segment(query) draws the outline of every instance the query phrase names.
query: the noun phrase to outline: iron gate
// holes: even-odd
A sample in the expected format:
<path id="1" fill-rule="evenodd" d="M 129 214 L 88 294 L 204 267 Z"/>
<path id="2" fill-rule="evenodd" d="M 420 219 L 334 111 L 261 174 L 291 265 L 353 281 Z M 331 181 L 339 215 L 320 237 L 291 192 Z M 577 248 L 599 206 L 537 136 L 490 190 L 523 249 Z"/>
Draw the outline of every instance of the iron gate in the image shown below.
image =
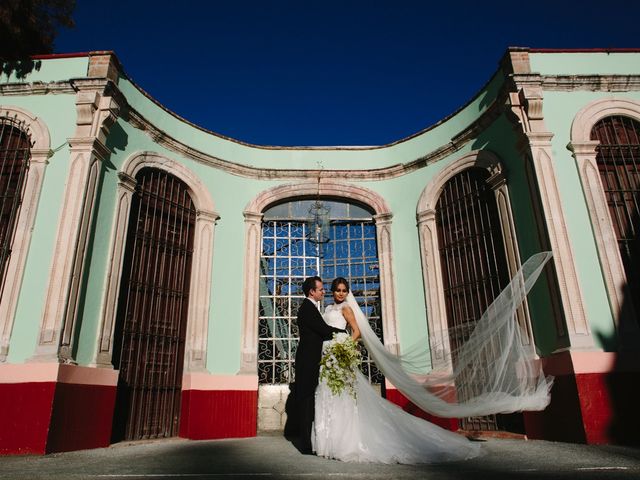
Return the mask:
<path id="1" fill-rule="evenodd" d="M 114 441 L 169 437 L 178 433 L 181 398 L 181 388 L 195 220 L 195 209 L 185 184 L 168 173 L 154 169 L 142 169 L 136 178 L 137 185 L 132 202 L 119 303 L 114 350 L 115 367 L 119 369 L 118 395 L 114 420 Z"/>
<path id="2" fill-rule="evenodd" d="M 473 168 L 462 172 L 448 181 L 443 190 L 436 206 L 436 216 L 449 336 L 452 352 L 465 342 L 482 314 L 509 281 L 506 258 L 495 195 L 486 182 L 488 174 L 485 170 Z M 484 417 L 472 417 L 461 419 L 461 428 L 468 430 L 497 430 L 499 426 L 495 414 Z M 473 387 L 462 389 L 457 386 L 459 396 L 463 399 L 472 398 Z"/>

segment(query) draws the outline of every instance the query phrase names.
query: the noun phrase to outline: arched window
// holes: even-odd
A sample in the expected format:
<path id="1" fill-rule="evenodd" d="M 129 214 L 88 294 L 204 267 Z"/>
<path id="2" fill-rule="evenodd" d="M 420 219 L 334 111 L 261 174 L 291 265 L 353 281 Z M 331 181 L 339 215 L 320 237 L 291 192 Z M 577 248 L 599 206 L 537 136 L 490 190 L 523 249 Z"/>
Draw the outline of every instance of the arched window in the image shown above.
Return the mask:
<path id="1" fill-rule="evenodd" d="M 640 277 L 638 273 L 640 265 L 640 245 L 639 241 L 640 225 L 640 122 L 625 116 L 608 116 L 596 123 L 591 130 L 591 140 L 596 140 L 600 142 L 596 149 L 596 160 L 613 227 L 617 240 L 629 288 L 635 303 L 636 311 L 640 311 Z"/>
<path id="2" fill-rule="evenodd" d="M 299 306 L 303 300 L 302 283 L 307 276 L 320 275 L 325 282 L 326 297 L 323 303 L 327 305 L 334 302 L 329 287 L 335 277 L 345 277 L 349 282 L 353 293 L 374 330 L 382 340 L 383 334 L 380 301 L 380 271 L 374 219 L 371 212 L 358 205 L 340 201 L 324 201 L 330 212 L 329 240 L 322 244 L 314 243 L 308 239 L 307 222 L 312 200 L 295 200 L 269 208 L 264 213 L 262 227 L 262 252 L 260 260 L 258 371 L 260 384 L 286 384 L 294 381 L 293 363 L 298 340 L 298 329 L 295 320 Z M 368 377 L 371 383 L 380 384 L 383 380 L 382 374 L 365 351 L 362 366 L 363 374 Z"/>
<path id="3" fill-rule="evenodd" d="M 179 179 L 164 171 L 152 168 L 142 168 L 136 176 L 136 186 L 131 208 L 116 322 L 113 360 L 115 368 L 120 369 L 113 435 L 114 440 L 170 437 L 178 434 L 182 380 L 188 310 L 196 212 L 186 185 Z"/>
<path id="4" fill-rule="evenodd" d="M 466 341 L 481 315 L 509 281 L 509 273 L 495 194 L 487 182 L 490 173 L 480 168 L 469 168 L 453 177 L 445 184 L 436 206 L 436 221 L 449 336 L 452 351 Z M 495 430 L 499 428 L 495 416 L 462 419 L 462 428 L 470 430 Z M 473 392 L 459 391 L 458 395 L 466 397 L 471 396 Z"/>
<path id="5" fill-rule="evenodd" d="M 21 203 L 31 152 L 31 139 L 23 123 L 10 118 L 0 118 L 0 300 L 2 297 L 6 268 L 10 254 L 14 231 Z"/>

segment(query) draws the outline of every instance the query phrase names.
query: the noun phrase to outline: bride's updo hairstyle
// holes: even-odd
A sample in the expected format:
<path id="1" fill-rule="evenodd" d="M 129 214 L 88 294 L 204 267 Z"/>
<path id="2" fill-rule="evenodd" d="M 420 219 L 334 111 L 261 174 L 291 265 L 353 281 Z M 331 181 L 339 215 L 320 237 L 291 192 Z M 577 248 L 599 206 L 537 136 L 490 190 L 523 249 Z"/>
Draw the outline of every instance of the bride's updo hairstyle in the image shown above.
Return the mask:
<path id="1" fill-rule="evenodd" d="M 331 288 L 331 292 L 335 291 L 337 287 L 341 284 L 345 286 L 347 291 L 347 294 L 350 290 L 349 284 L 348 282 L 345 278 L 341 277 L 337 277 L 332 281 Z"/>

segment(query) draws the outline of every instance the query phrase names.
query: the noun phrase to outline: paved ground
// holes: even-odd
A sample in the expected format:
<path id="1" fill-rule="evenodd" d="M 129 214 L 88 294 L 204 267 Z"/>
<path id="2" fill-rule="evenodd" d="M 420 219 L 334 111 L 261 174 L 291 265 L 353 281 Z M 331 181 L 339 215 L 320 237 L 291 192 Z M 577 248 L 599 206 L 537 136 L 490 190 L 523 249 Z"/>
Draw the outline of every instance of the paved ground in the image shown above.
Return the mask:
<path id="1" fill-rule="evenodd" d="M 31 479 L 181 479 L 259 478 L 290 479 L 406 479 L 425 478 L 437 480 L 504 479 L 640 479 L 640 449 L 627 447 L 593 446 L 537 441 L 491 439 L 483 442 L 484 456 L 469 461 L 435 465 L 395 465 L 349 464 L 301 454 L 281 436 L 261 436 L 256 438 L 206 441 L 173 440 L 112 446 L 108 448 L 39 456 L 0 457 L 0 479 L 26 478 Z"/>

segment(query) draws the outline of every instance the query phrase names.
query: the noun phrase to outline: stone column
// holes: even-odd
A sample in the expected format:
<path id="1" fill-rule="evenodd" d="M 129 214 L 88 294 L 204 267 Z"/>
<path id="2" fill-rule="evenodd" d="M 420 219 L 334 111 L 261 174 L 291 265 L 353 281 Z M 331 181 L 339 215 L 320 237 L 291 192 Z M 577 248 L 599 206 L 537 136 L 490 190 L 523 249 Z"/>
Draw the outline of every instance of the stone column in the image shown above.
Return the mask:
<path id="1" fill-rule="evenodd" d="M 246 252 L 244 271 L 244 281 L 245 289 L 243 301 L 243 321 L 241 355 L 241 365 L 240 372 L 247 374 L 257 374 L 258 320 L 259 313 L 258 304 L 261 248 L 261 230 L 262 214 L 245 211 L 245 246 Z"/>
<path id="2" fill-rule="evenodd" d="M 105 143 L 109 128 L 116 118 L 119 109 L 117 103 L 109 96 L 105 96 L 106 81 L 98 91 L 94 82 L 85 90 L 80 90 L 76 98 L 77 122 L 75 137 L 68 139 L 71 152 L 70 163 L 56 236 L 54 250 L 37 347 L 33 361 L 73 362 L 73 346 L 80 289 L 84 275 L 85 258 L 91 231 L 97 190 L 102 174 L 102 162 L 110 155 Z"/>
<path id="3" fill-rule="evenodd" d="M 391 229 L 392 213 L 374 214 L 378 249 L 380 284 L 381 306 L 381 312 L 383 324 L 383 335 L 385 347 L 391 352 L 397 354 L 399 353 L 399 346 L 396 329 L 396 320 L 395 291 L 394 278 L 392 268 L 393 263 L 391 239 Z"/>
<path id="4" fill-rule="evenodd" d="M 495 194 L 496 204 L 500 221 L 500 228 L 503 240 L 509 274 L 509 278 L 513 278 L 514 274 L 521 268 L 521 262 L 511 209 L 511 205 L 505 172 L 500 164 L 496 164 L 490 169 L 491 175 L 487 180 L 488 185 L 491 187 Z M 521 328 L 523 344 L 528 345 L 534 342 L 533 332 L 528 309 L 526 296 L 522 304 L 516 311 L 516 318 Z"/>
<path id="5" fill-rule="evenodd" d="M 107 274 L 105 298 L 102 315 L 103 319 L 98 348 L 93 364 L 99 367 L 112 368 L 113 336 L 116 319 L 118 298 L 120 289 L 122 270 L 132 199 L 136 184 L 135 178 L 121 172 L 118 174 L 119 180 L 117 190 L 116 211 L 113 228 L 113 244 L 109 261 L 109 269 Z"/>
<path id="6" fill-rule="evenodd" d="M 439 252 L 436 219 L 436 213 L 434 209 L 429 209 L 421 212 L 417 215 L 418 231 L 420 239 L 420 247 L 423 279 L 425 294 L 432 367 L 439 370 L 449 363 L 450 351 L 450 344 L 448 338 L 448 330 L 443 281 Z"/>
<path id="7" fill-rule="evenodd" d="M 206 358 L 208 335 L 209 312 L 212 277 L 212 266 L 215 225 L 220 216 L 215 212 L 199 210 L 196 217 L 192 274 L 188 312 L 188 323 L 187 340 L 185 354 L 185 373 L 192 372 L 206 372 Z"/>

